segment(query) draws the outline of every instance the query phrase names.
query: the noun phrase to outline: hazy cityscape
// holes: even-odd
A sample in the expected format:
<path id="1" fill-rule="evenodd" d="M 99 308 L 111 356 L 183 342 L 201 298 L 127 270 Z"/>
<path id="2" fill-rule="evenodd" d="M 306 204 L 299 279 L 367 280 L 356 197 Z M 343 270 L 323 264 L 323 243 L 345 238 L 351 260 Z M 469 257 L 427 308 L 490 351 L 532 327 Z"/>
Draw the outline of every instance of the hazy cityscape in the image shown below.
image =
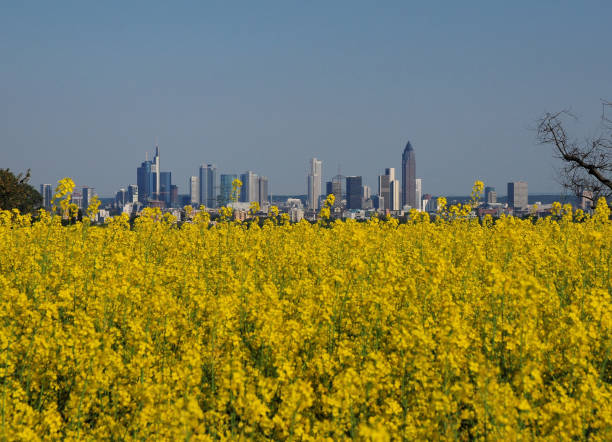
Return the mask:
<path id="1" fill-rule="evenodd" d="M 184 214 L 184 206 L 190 206 L 196 210 L 201 208 L 213 214 L 217 214 L 219 208 L 225 206 L 233 207 L 236 218 L 246 218 L 253 207 L 251 203 L 257 203 L 258 213 L 266 215 L 272 205 L 277 206 L 281 212 L 289 214 L 290 220 L 296 222 L 303 219 L 316 220 L 323 201 L 327 195 L 333 194 L 335 198 L 332 214 L 333 218 L 367 219 L 374 214 L 401 217 L 408 215 L 412 209 L 433 214 L 438 211 L 437 197 L 446 195 L 433 195 L 424 191 L 424 179 L 417 176 L 416 150 L 408 140 L 401 154 L 401 171 L 391 167 L 384 168 L 375 186 L 366 185 L 362 176 L 341 174 L 339 166 L 337 173 L 327 180 L 323 179 L 324 161 L 313 157 L 308 163 L 308 172 L 304 179 L 306 193 L 302 195 L 286 195 L 282 189 L 277 189 L 277 194 L 272 194 L 269 177 L 250 170 L 239 173 L 220 172 L 214 163 L 203 163 L 183 187 L 172 180 L 172 171 L 162 170 L 161 149 L 157 144 L 151 158 L 145 151 L 145 160 L 136 168 L 135 183 L 119 187 L 114 197 L 100 197 L 104 204 L 98 213 L 98 220 L 102 221 L 107 217 L 122 213 L 135 217 L 146 207 L 156 207 L 172 213 L 180 219 Z M 472 214 L 481 217 L 488 215 L 499 218 L 502 214 L 518 216 L 545 216 L 551 214 L 552 201 L 548 195 L 535 195 L 531 198 L 541 198 L 530 203 L 527 181 L 515 181 L 507 183 L 504 196 L 500 195 L 495 187 L 487 186 Z M 80 186 L 73 195 L 72 200 L 81 209 L 86 209 L 96 192 L 94 187 Z M 580 199 L 554 194 L 553 199 L 572 203 L 584 210 L 591 209 L 591 201 L 586 196 Z M 50 209 L 53 184 L 40 184 L 40 190 L 45 208 Z M 242 182 L 236 199 L 232 199 L 233 182 L 238 179 Z M 470 197 L 450 196 L 450 203 L 465 202 Z"/>

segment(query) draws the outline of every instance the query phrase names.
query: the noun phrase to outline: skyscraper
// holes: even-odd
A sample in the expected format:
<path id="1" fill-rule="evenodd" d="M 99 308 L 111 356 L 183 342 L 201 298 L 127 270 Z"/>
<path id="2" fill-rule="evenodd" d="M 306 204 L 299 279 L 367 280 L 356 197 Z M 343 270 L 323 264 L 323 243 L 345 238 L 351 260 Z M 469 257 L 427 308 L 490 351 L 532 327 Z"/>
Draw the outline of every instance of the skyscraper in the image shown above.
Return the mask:
<path id="1" fill-rule="evenodd" d="M 220 196 L 221 204 L 225 205 L 229 203 L 231 199 L 231 195 L 233 187 L 233 181 L 238 178 L 236 174 L 220 174 Z"/>
<path id="2" fill-rule="evenodd" d="M 417 208 L 416 187 L 416 166 L 414 149 L 409 141 L 408 141 L 402 155 L 402 207 L 408 205 L 413 208 Z"/>
<path id="3" fill-rule="evenodd" d="M 395 210 L 400 210 L 399 183 L 395 176 L 395 168 L 386 168 L 384 175 L 379 176 L 378 190 L 378 194 L 382 199 L 383 205 L 382 209 Z"/>
<path id="4" fill-rule="evenodd" d="M 416 204 L 414 208 L 420 211 L 422 210 L 422 179 L 416 179 L 415 182 L 415 200 Z"/>
<path id="5" fill-rule="evenodd" d="M 159 172 L 160 180 L 160 185 L 158 195 L 158 200 L 164 201 L 167 207 L 171 207 L 171 187 L 172 185 L 171 172 Z"/>
<path id="6" fill-rule="evenodd" d="M 264 176 L 260 176 L 258 180 L 258 200 L 260 207 L 262 207 L 267 204 L 268 204 L 268 190 L 269 184 L 268 177 Z"/>
<path id="7" fill-rule="evenodd" d="M 50 210 L 51 206 L 52 194 L 52 188 L 51 184 L 41 184 L 40 187 L 40 192 L 43 199 L 42 200 L 42 207 L 47 210 Z"/>
<path id="8" fill-rule="evenodd" d="M 321 193 L 322 181 L 322 161 L 312 158 L 309 163 L 310 167 L 310 171 L 308 175 L 308 203 L 307 208 L 313 210 L 317 210 L 319 205 L 319 201 Z"/>
<path id="9" fill-rule="evenodd" d="M 91 201 L 95 194 L 95 189 L 91 187 L 85 186 L 82 189 L 82 201 L 81 206 L 84 212 L 85 212 L 91 203 Z"/>
<path id="10" fill-rule="evenodd" d="M 198 205 L 200 201 L 199 192 L 199 180 L 197 176 L 191 176 L 189 179 L 189 200 L 191 205 L 194 206 L 193 205 L 197 206 Z"/>
<path id="11" fill-rule="evenodd" d="M 484 190 L 484 201 L 489 204 L 498 202 L 497 201 L 497 196 L 495 187 L 491 187 L 487 186 Z"/>
<path id="12" fill-rule="evenodd" d="M 339 209 L 342 205 L 342 201 L 344 196 L 343 193 L 343 183 L 345 180 L 343 176 L 339 173 L 332 178 L 332 192 L 335 198 L 334 207 Z"/>
<path id="13" fill-rule="evenodd" d="M 528 207 L 528 189 L 527 182 L 521 181 L 511 182 L 507 183 L 508 197 L 508 203 L 509 207 L 516 209 L 522 209 Z"/>
<path id="14" fill-rule="evenodd" d="M 170 187 L 170 207 L 177 207 L 178 203 L 179 203 L 178 190 L 178 186 L 173 184 Z"/>
<path id="15" fill-rule="evenodd" d="M 248 171 L 240 175 L 240 179 L 243 185 L 242 186 L 240 196 L 240 202 L 248 202 L 259 201 L 259 179 L 258 175 L 251 171 Z"/>
<path id="16" fill-rule="evenodd" d="M 362 186 L 362 176 L 347 176 L 346 179 L 347 205 L 347 209 L 362 209 L 362 197 L 363 193 Z"/>
<path id="17" fill-rule="evenodd" d="M 154 199 L 158 200 L 163 199 L 160 197 L 161 187 L 161 176 L 160 161 L 159 148 L 156 143 L 156 150 L 154 158 L 152 164 L 151 168 L 151 172 L 153 176 L 153 186 L 152 193 Z"/>
<path id="18" fill-rule="evenodd" d="M 216 181 L 217 169 L 214 164 L 203 165 L 199 168 L 199 173 L 200 195 L 199 194 L 200 203 L 209 208 L 213 208 L 217 206 L 217 197 L 216 193 L 217 187 Z"/>
<path id="19" fill-rule="evenodd" d="M 138 198 L 140 202 L 144 203 L 153 198 L 153 183 L 154 179 L 152 172 L 152 162 L 146 159 L 137 170 L 137 176 Z"/>
<path id="20" fill-rule="evenodd" d="M 125 188 L 120 188 L 115 197 L 115 203 L 116 207 L 121 208 L 123 208 L 128 201 L 128 194 Z"/>
<path id="21" fill-rule="evenodd" d="M 138 200 L 138 186 L 133 184 L 132 184 L 128 186 L 128 202 L 132 203 L 136 203 Z"/>

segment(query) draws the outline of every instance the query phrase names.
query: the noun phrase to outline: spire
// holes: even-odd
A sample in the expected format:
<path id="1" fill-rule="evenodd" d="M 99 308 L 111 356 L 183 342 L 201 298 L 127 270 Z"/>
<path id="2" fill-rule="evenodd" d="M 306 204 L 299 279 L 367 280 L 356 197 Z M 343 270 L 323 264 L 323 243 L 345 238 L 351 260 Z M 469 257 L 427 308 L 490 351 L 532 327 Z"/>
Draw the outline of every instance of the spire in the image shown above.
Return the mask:
<path id="1" fill-rule="evenodd" d="M 411 141 L 408 141 L 405 148 L 405 151 L 414 151 L 414 150 L 410 142 Z"/>
<path id="2" fill-rule="evenodd" d="M 158 142 L 158 138 L 156 135 L 155 145 L 156 151 L 155 155 L 158 156 L 159 156 L 159 149 Z"/>

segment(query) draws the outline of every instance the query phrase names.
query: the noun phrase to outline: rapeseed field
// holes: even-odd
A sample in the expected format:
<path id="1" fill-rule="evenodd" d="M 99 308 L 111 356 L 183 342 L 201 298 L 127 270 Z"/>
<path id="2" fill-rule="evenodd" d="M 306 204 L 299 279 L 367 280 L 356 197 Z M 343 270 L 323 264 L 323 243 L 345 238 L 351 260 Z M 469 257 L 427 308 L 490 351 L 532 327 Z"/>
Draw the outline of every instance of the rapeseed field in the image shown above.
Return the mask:
<path id="1" fill-rule="evenodd" d="M 3 440 L 185 440 L 234 439 L 327 440 L 354 438 L 367 440 L 484 439 L 497 440 L 542 439 L 612 440 L 612 227 L 607 206 L 602 201 L 592 217 L 557 206 L 555 216 L 533 221 L 508 217 L 480 222 L 466 216 L 465 207 L 443 210 L 436 221 L 415 214 L 406 225 L 389 218 L 362 223 L 330 220 L 324 207 L 322 222 L 289 224 L 282 216 L 259 225 L 223 220 L 212 226 L 206 213 L 193 214 L 192 221 L 178 225 L 172 217 L 149 209 L 131 226 L 126 216 L 115 217 L 102 226 L 94 226 L 86 219 L 62 227 L 61 217 L 42 212 L 37 222 L 15 212 L 0 212 L 0 430 Z M 75 214 L 69 200 L 71 182 L 64 179 L 58 188 L 55 205 L 70 216 Z"/>

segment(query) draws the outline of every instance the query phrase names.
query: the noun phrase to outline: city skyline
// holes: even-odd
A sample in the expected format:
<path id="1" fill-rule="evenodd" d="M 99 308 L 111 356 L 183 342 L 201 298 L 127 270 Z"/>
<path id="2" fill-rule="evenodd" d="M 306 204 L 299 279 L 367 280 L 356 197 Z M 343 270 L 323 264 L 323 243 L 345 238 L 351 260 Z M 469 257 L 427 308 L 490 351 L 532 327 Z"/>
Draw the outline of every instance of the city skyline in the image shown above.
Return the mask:
<path id="1" fill-rule="evenodd" d="M 110 4 L 14 3 L 4 5 L 0 20 L 1 93 L 0 112 L 0 156 L 3 166 L 20 173 L 31 168 L 33 185 L 52 183 L 65 176 L 96 188 L 100 195 L 114 195 L 117 182 L 127 184 L 133 169 L 158 136 L 165 166 L 183 194 L 189 178 L 203 161 L 213 161 L 220 171 L 256 170 L 266 174 L 277 189 L 289 194 L 303 194 L 302 170 L 310 157 L 325 161 L 324 181 L 341 165 L 345 174 L 363 176 L 363 182 L 375 190 L 378 176 L 389 166 L 401 171 L 395 149 L 408 138 L 418 148 L 419 175 L 425 178 L 426 193 L 445 194 L 469 188 L 476 178 L 502 191 L 510 180 L 527 180 L 533 192 L 558 193 L 552 150 L 537 145 L 533 125 L 542 112 L 570 108 L 580 119 L 573 132 L 578 139 L 593 132 L 590 122 L 599 121 L 599 99 L 608 99 L 612 60 L 605 55 L 612 31 L 606 20 L 612 13 L 612 4 L 531 2 L 421 5 L 390 1 L 385 8 L 363 2 L 336 2 L 329 4 L 166 5 L 152 0 L 147 6 Z"/>

